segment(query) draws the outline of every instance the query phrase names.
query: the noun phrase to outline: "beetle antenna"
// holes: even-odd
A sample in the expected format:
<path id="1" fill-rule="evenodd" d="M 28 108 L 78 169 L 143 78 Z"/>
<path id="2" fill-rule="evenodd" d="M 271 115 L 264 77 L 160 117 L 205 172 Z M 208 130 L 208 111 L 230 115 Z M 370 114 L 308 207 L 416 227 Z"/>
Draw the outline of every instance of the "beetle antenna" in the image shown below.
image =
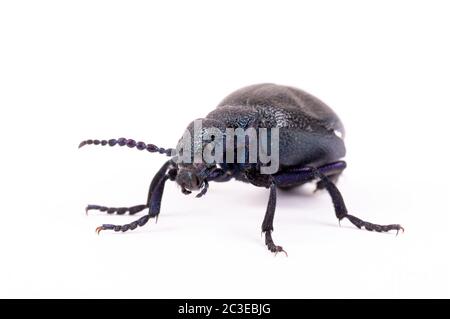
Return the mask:
<path id="1" fill-rule="evenodd" d="M 137 142 L 132 139 L 120 138 L 117 139 L 102 140 L 94 139 L 90 139 L 82 141 L 79 145 L 79 149 L 80 148 L 86 145 L 99 145 L 104 146 L 108 145 L 112 147 L 116 145 L 123 146 L 127 145 L 130 149 L 135 147 L 139 150 L 146 150 L 152 153 L 158 153 L 163 154 L 167 156 L 175 156 L 175 149 L 169 148 L 167 149 L 158 147 L 153 144 L 147 144 L 141 141 Z"/>

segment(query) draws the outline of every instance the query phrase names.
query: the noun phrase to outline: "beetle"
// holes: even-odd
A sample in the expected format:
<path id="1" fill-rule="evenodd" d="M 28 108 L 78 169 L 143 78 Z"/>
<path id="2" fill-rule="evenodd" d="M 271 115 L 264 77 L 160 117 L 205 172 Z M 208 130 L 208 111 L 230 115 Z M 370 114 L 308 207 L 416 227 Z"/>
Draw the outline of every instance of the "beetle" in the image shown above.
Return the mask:
<path id="1" fill-rule="evenodd" d="M 191 134 L 191 139 L 180 140 L 176 149 L 159 148 L 155 145 L 124 138 L 106 140 L 90 139 L 82 141 L 79 146 L 94 145 L 124 146 L 161 154 L 171 157 L 157 172 L 150 185 L 146 204 L 129 207 L 108 207 L 100 205 L 88 205 L 85 211 L 96 210 L 112 213 L 133 215 L 148 208 L 148 213 L 131 223 L 123 225 L 104 224 L 96 229 L 97 233 L 103 230 L 111 230 L 124 232 L 144 225 L 152 218 L 158 218 L 165 184 L 168 180 L 176 182 L 184 194 L 188 195 L 198 190 L 197 198 L 205 195 L 211 182 L 226 182 L 232 179 L 269 189 L 269 198 L 266 211 L 261 228 L 265 236 L 265 244 L 272 253 L 285 252 L 281 246 L 275 244 L 272 237 L 274 216 L 278 189 L 287 189 L 300 186 L 306 183 L 316 181 L 316 189 L 325 189 L 331 197 L 337 220 L 347 219 L 358 228 L 364 228 L 369 231 L 386 232 L 393 230 L 399 231 L 404 229 L 398 224 L 380 225 L 364 221 L 348 212 L 341 193 L 335 185 L 339 176 L 346 167 L 346 162 L 342 160 L 346 152 L 344 141 L 345 130 L 341 121 L 334 111 L 323 102 L 305 91 L 293 87 L 267 83 L 244 87 L 230 94 L 211 112 L 202 121 L 202 129 L 195 133 L 195 122 L 190 123 L 186 131 Z M 278 129 L 278 141 L 279 161 L 277 170 L 269 174 L 263 174 L 261 169 L 267 165 L 261 161 L 250 162 L 246 154 L 243 161 L 238 161 L 237 155 L 232 157 L 232 161 L 221 162 L 191 161 L 181 162 L 179 159 L 184 149 L 193 148 L 193 154 L 201 153 L 209 143 L 214 143 L 214 134 L 205 140 L 202 139 L 210 127 L 223 132 L 228 128 L 241 129 Z M 226 142 L 223 151 L 236 150 L 236 145 Z M 247 141 L 243 146 L 245 152 L 249 150 L 250 145 Z"/>

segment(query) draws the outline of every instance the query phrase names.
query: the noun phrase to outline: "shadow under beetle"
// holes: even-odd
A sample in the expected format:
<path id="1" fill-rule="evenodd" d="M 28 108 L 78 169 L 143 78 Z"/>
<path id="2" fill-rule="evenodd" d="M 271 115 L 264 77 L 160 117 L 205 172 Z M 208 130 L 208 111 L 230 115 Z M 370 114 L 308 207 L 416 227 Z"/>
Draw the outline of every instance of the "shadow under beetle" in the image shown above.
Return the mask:
<path id="1" fill-rule="evenodd" d="M 260 169 L 263 164 L 244 162 L 207 163 L 203 162 L 181 163 L 175 160 L 177 156 L 175 149 L 160 148 L 155 145 L 124 138 L 105 140 L 84 140 L 78 147 L 90 144 L 107 146 L 126 146 L 170 156 L 172 158 L 164 163 L 151 182 L 146 204 L 129 207 L 116 208 L 97 205 L 87 205 L 86 211 L 97 210 L 120 214 L 128 213 L 132 215 L 145 209 L 149 209 L 149 213 L 131 223 L 123 225 L 105 224 L 97 228 L 98 234 L 101 230 L 128 231 L 144 225 L 152 218 L 158 218 L 165 184 L 168 180 L 174 181 L 180 186 L 183 193 L 187 195 L 194 191 L 199 191 L 197 197 L 203 196 L 208 190 L 209 182 L 225 182 L 233 179 L 270 189 L 269 199 L 261 230 L 265 235 L 265 243 L 270 251 L 275 253 L 284 252 L 283 248 L 275 244 L 272 237 L 277 188 L 286 189 L 295 187 L 317 180 L 317 189 L 325 189 L 331 197 L 336 216 L 339 221 L 346 218 L 358 228 L 364 228 L 370 231 L 385 232 L 392 230 L 404 230 L 399 224 L 379 225 L 364 221 L 348 213 L 342 197 L 335 184 L 339 176 L 346 167 L 346 163 L 340 159 L 345 157 L 344 128 L 338 116 L 324 103 L 310 94 L 295 88 L 273 84 L 257 84 L 240 89 L 229 95 L 211 112 L 202 121 L 203 128 L 214 127 L 223 130 L 227 128 L 279 128 L 279 170 L 273 174 L 261 174 Z M 194 122 L 187 127 L 192 134 Z"/>

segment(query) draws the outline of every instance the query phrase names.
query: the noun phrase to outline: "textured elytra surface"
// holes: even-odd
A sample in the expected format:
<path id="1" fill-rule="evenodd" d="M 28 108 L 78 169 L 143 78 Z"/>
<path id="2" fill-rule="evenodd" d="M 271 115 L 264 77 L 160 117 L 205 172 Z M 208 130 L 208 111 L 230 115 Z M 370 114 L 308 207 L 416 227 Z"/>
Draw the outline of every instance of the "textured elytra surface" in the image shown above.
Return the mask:
<path id="1" fill-rule="evenodd" d="M 214 123 L 221 123 L 221 127 L 245 128 L 271 128 L 276 127 L 280 129 L 280 165 L 285 167 L 301 165 L 320 165 L 337 160 L 345 156 L 345 146 L 342 138 L 345 133 L 343 124 L 333 110 L 320 100 L 308 93 L 292 87 L 267 83 L 265 84 L 258 84 L 242 88 L 232 93 L 221 102 L 216 109 L 208 114 L 206 119 Z M 341 136 L 336 135 L 338 131 Z"/>
<path id="2" fill-rule="evenodd" d="M 264 83 L 248 86 L 237 90 L 226 97 L 218 106 L 221 112 L 236 112 L 232 106 L 243 108 L 249 110 L 258 117 L 261 125 L 267 124 L 271 127 L 280 127 L 301 128 L 307 130 L 322 128 L 328 130 L 335 130 L 344 133 L 344 128 L 339 118 L 332 109 L 319 99 L 308 93 L 297 88 L 269 83 Z"/>

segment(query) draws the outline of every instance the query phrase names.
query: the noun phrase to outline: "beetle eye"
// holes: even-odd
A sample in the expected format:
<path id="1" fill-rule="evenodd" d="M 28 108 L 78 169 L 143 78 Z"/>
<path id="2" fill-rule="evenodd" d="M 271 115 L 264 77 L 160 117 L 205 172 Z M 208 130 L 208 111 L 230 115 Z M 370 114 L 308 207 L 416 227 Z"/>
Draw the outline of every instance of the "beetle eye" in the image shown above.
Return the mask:
<path id="1" fill-rule="evenodd" d="M 334 133 L 337 137 L 342 138 L 343 138 L 343 133 L 341 131 L 335 130 L 334 129 Z"/>

